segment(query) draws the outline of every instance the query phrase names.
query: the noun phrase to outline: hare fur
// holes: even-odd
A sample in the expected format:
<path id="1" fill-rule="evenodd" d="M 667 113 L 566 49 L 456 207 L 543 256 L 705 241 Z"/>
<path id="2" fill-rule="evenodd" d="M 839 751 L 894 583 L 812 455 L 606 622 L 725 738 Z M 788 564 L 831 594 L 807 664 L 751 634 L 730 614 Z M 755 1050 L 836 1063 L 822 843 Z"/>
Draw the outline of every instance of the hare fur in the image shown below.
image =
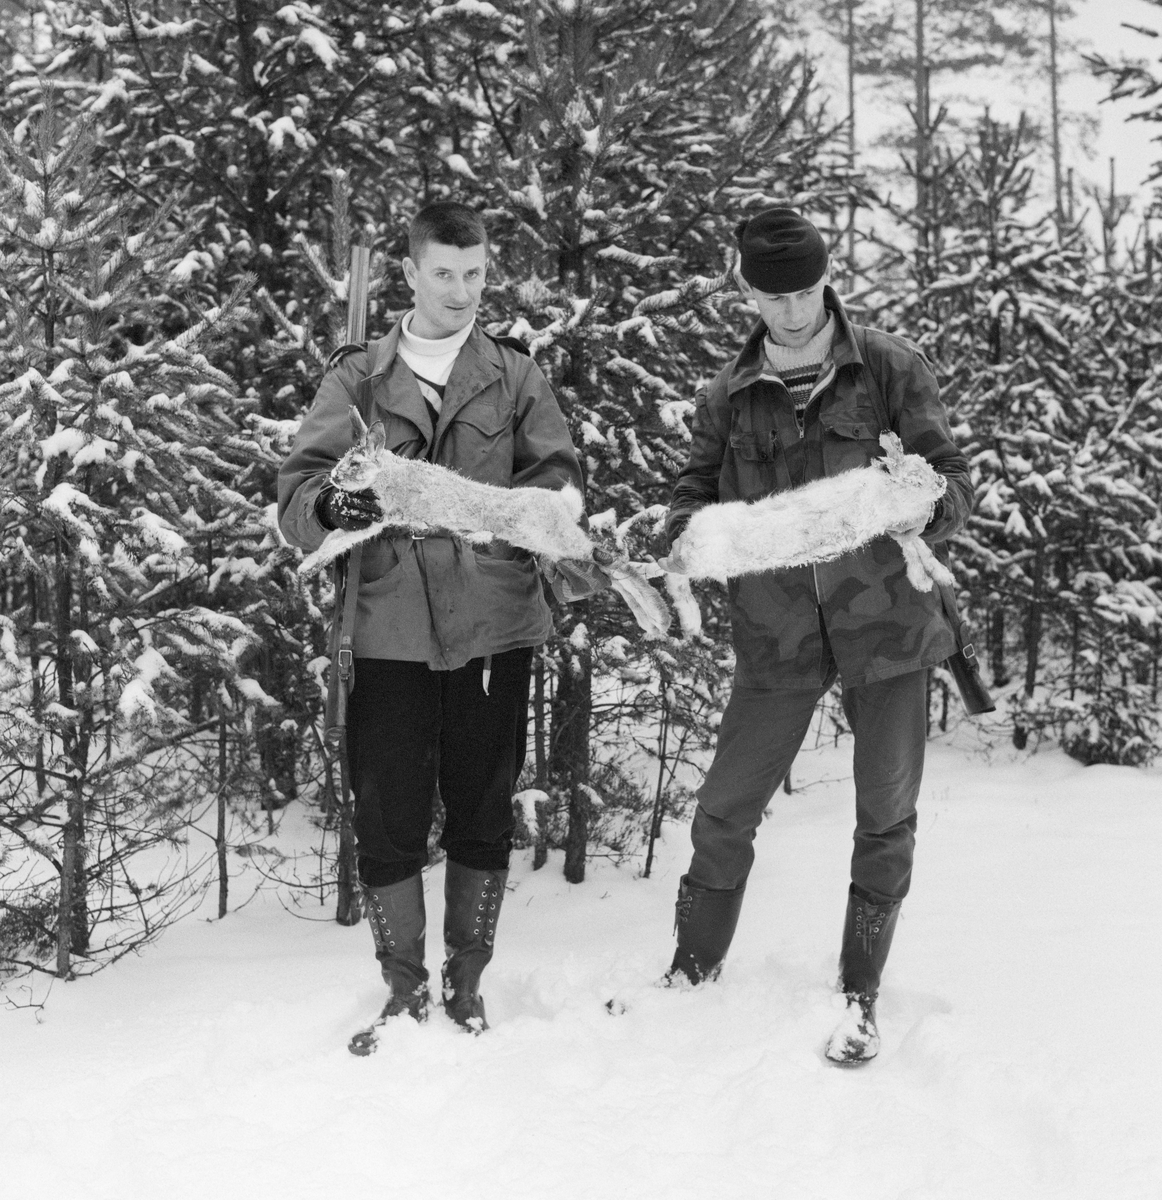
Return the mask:
<path id="1" fill-rule="evenodd" d="M 593 546 L 579 523 L 583 514 L 583 500 L 576 488 L 567 485 L 558 491 L 536 488 L 506 488 L 475 481 L 445 467 L 419 459 L 407 459 L 391 453 L 384 446 L 382 425 L 373 425 L 333 468 L 330 479 L 341 490 L 373 490 L 384 518 L 364 530 L 329 535 L 321 548 L 308 558 L 312 567 L 329 561 L 356 544 L 392 527 L 420 534 L 449 533 L 479 545 L 498 538 L 553 562 L 562 558 L 591 559 Z"/>
<path id="2" fill-rule="evenodd" d="M 885 432 L 880 440 L 887 456 L 869 465 L 751 502 L 731 502 L 708 505 L 695 513 L 677 543 L 672 566 L 695 578 L 725 579 L 776 569 L 833 560 L 887 533 L 897 537 L 903 551 L 909 579 L 919 590 L 930 591 L 933 582 L 950 582 L 951 576 L 917 535 L 896 532 L 923 528 L 937 499 L 944 494 L 947 481 L 920 456 L 905 453 L 897 435 Z"/>
<path id="3" fill-rule="evenodd" d="M 336 487 L 351 491 L 372 489 L 385 516 L 363 530 L 330 531 L 320 548 L 305 558 L 299 569 L 304 574 L 319 569 L 356 545 L 390 529 L 403 529 L 418 534 L 450 534 L 480 546 L 498 537 L 551 563 L 563 559 L 593 561 L 594 544 L 580 524 L 584 511 L 583 498 L 571 484 L 556 491 L 539 488 L 506 488 L 475 481 L 434 463 L 398 456 L 385 449 L 383 427 L 377 423 L 368 430 L 354 408 L 351 415 L 359 438 L 332 470 L 331 479 Z M 625 601 L 647 636 L 663 637 L 670 623 L 669 608 L 648 581 L 648 572 L 622 555 L 617 561 L 601 563 L 613 587 Z"/>

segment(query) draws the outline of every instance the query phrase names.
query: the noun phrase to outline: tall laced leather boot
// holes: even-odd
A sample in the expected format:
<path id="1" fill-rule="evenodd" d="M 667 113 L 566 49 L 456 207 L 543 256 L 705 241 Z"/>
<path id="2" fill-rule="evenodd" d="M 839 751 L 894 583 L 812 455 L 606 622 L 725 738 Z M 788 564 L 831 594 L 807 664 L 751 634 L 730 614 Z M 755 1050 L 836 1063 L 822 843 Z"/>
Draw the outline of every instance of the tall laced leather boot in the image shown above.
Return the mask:
<path id="1" fill-rule="evenodd" d="M 488 871 L 469 868 L 448 859 L 446 867 L 444 936 L 446 957 L 442 973 L 444 1007 L 449 1017 L 466 1030 L 478 1034 L 488 1028 L 483 1000 L 479 992 L 480 977 L 493 955 L 497 922 L 509 871 Z"/>
<path id="2" fill-rule="evenodd" d="M 875 1009 L 882 972 L 888 956 L 900 907 L 900 901 L 876 904 L 858 895 L 852 886 L 849 893 L 840 960 L 840 986 L 846 1001 L 844 1015 L 829 1041 L 824 1054 L 833 1064 L 844 1066 L 858 1066 L 875 1058 L 880 1046 Z"/>
<path id="3" fill-rule="evenodd" d="M 379 1030 L 389 1018 L 406 1014 L 419 1022 L 426 1019 L 429 999 L 427 983 L 429 972 L 423 967 L 426 924 L 422 874 L 418 873 L 398 883 L 377 887 L 363 887 L 364 909 L 372 931 L 376 956 L 390 993 L 385 1005 L 376 1022 L 352 1036 L 348 1047 L 352 1054 L 366 1056 L 377 1048 Z"/>
<path id="4" fill-rule="evenodd" d="M 669 986 L 687 983 L 696 984 L 717 978 L 734 934 L 741 909 L 746 884 L 731 890 L 704 888 L 691 883 L 688 876 L 682 876 L 675 908 L 675 927 L 677 946 L 673 961 L 664 978 L 664 983 Z"/>

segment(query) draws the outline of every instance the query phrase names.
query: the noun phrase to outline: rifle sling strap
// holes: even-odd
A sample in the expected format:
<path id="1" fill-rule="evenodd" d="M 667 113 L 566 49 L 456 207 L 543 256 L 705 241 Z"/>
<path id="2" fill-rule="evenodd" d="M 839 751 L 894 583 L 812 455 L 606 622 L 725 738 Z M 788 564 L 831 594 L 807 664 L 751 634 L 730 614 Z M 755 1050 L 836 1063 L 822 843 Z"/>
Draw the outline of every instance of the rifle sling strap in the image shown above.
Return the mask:
<path id="1" fill-rule="evenodd" d="M 362 543 L 350 550 L 345 572 L 337 666 L 340 687 L 348 696 L 354 684 L 353 647 L 361 568 Z"/>

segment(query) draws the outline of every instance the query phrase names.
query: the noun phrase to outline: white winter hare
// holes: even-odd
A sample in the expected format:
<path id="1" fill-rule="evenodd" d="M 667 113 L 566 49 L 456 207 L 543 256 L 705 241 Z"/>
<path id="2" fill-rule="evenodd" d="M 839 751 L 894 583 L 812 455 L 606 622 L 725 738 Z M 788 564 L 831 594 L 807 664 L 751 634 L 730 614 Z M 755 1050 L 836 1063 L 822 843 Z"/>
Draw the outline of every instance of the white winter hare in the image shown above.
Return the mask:
<path id="1" fill-rule="evenodd" d="M 358 531 L 333 531 L 299 569 L 305 572 L 318 568 L 357 544 L 390 529 L 402 529 L 418 534 L 450 534 L 480 546 L 496 538 L 528 551 L 550 564 L 564 559 L 595 561 L 610 575 L 613 588 L 624 598 L 642 628 L 653 637 L 664 634 L 669 624 L 669 609 L 648 582 L 648 569 L 628 561 L 627 556 L 595 545 L 579 523 L 585 510 L 580 492 L 569 484 L 557 491 L 540 488 L 506 488 L 472 480 L 454 471 L 425 460 L 403 458 L 386 449 L 384 427 L 379 421 L 368 428 L 354 405 L 350 411 L 358 440 L 330 472 L 334 486 L 347 491 L 373 490 L 384 516 L 382 520 Z"/>
<path id="2" fill-rule="evenodd" d="M 334 467 L 330 477 L 337 487 L 351 491 L 372 489 L 384 514 L 382 526 L 404 528 L 415 532 L 449 533 L 478 544 L 498 538 L 553 562 L 564 558 L 588 560 L 592 557 L 592 543 L 579 523 L 583 513 L 583 500 L 576 489 L 568 485 L 558 491 L 536 488 L 506 488 L 474 481 L 454 471 L 425 460 L 404 458 L 386 450 L 384 426 L 376 421 Z"/>
<path id="3" fill-rule="evenodd" d="M 879 437 L 886 456 L 868 465 L 751 502 L 737 501 L 708 505 L 694 513 L 664 568 L 698 578 L 726 579 L 776 569 L 832 560 L 888 533 L 901 545 L 909 581 L 920 591 L 930 591 L 934 582 L 949 585 L 953 578 L 916 531 L 926 523 L 934 503 L 945 493 L 946 481 L 922 456 L 906 453 L 897 434 L 886 432 Z"/>

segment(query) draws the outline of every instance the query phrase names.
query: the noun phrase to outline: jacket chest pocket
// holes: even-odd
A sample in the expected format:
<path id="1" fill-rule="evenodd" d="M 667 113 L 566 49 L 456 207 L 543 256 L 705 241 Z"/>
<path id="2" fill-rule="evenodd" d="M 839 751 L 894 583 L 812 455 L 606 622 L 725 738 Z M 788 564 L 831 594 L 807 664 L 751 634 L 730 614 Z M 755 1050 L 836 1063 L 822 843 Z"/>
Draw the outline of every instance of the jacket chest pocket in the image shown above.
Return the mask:
<path id="1" fill-rule="evenodd" d="M 778 451 L 778 441 L 776 433 L 772 430 L 748 431 L 732 430 L 730 437 L 730 445 L 736 457 L 744 462 L 755 463 L 769 463 L 775 461 Z"/>
<path id="2" fill-rule="evenodd" d="M 832 475 L 851 469 L 865 466 L 873 460 L 882 456 L 883 452 L 879 444 L 880 431 L 878 418 L 873 411 L 860 409 L 841 409 L 837 411 L 825 411 L 820 414 L 820 423 L 822 427 L 824 460 L 827 474 Z"/>
<path id="3" fill-rule="evenodd" d="M 379 412 L 376 417 L 383 422 L 385 433 L 385 445 L 388 450 L 402 457 L 410 458 L 423 457 L 427 449 L 427 443 L 424 434 L 413 422 L 398 414 Z"/>
<path id="4" fill-rule="evenodd" d="M 511 486 L 514 466 L 513 410 L 491 397 L 482 396 L 466 404 L 453 418 L 446 431 L 438 456 L 441 464 L 453 467 L 477 481 L 506 487 Z"/>
<path id="5" fill-rule="evenodd" d="M 775 430 L 748 431 L 732 429 L 729 439 L 730 471 L 724 473 L 719 485 L 723 498 L 734 497 L 745 500 L 754 500 L 789 486 L 778 436 Z"/>

